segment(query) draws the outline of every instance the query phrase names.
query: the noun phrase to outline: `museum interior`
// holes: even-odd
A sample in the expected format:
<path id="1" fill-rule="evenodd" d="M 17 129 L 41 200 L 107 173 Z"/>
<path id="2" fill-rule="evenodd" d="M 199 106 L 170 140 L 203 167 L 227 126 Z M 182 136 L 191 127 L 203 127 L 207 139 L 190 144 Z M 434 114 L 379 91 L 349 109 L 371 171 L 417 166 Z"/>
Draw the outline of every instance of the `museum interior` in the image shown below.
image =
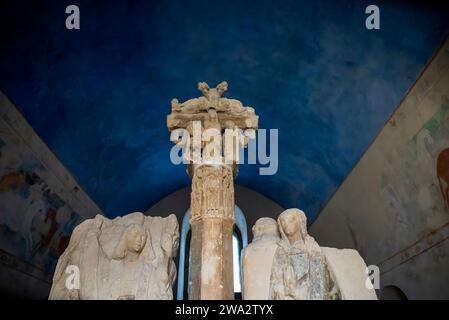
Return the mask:
<path id="1" fill-rule="evenodd" d="M 0 295 L 28 299 L 218 299 L 235 300 L 369 299 L 392 300 L 449 299 L 449 7 L 420 1 L 229 1 L 223 2 L 199 1 L 6 1 L 0 1 Z M 225 149 L 226 142 L 235 141 L 238 151 Z M 234 141 L 224 134 L 240 131 Z M 229 151 L 233 156 L 230 162 L 222 161 Z"/>

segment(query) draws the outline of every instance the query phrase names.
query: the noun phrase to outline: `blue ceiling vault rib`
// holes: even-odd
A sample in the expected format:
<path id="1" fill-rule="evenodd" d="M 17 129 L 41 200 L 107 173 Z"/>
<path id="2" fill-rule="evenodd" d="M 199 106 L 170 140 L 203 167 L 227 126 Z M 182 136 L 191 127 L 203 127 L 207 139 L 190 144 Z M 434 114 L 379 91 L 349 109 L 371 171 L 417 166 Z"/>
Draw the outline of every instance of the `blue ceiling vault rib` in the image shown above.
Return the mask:
<path id="1" fill-rule="evenodd" d="M 418 2 L 378 1 L 381 13 L 381 30 L 370 31 L 365 28 L 365 7 L 371 3 L 360 1 L 281 1 L 232 1 L 212 3 L 208 1 L 82 1 L 77 1 L 81 14 L 81 29 L 73 32 L 65 29 L 65 7 L 74 1 L 5 1 L 0 4 L 0 87 L 18 107 L 36 131 L 77 179 L 86 191 L 110 217 L 147 209 L 162 197 L 190 183 L 183 166 L 174 166 L 169 159 L 171 144 L 165 120 L 170 110 L 170 100 L 175 97 L 183 100 L 198 96 L 196 82 L 205 81 L 212 85 L 226 79 L 230 86 L 228 95 L 254 107 L 260 117 L 260 128 L 279 128 L 279 172 L 272 176 L 259 176 L 257 166 L 242 165 L 236 183 L 255 189 L 285 207 L 300 207 L 313 220 L 356 163 L 449 31 L 449 12 L 446 8 L 427 6 Z"/>

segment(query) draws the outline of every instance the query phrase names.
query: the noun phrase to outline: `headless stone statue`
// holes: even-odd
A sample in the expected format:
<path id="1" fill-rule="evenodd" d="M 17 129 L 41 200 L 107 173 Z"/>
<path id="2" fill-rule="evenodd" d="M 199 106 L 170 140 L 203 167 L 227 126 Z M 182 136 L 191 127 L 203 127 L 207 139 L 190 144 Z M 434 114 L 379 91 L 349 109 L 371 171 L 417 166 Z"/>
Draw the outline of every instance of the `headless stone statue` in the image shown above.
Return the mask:
<path id="1" fill-rule="evenodd" d="M 86 220 L 74 230 L 68 247 L 59 259 L 54 276 L 49 299 L 80 299 L 84 300 L 105 299 L 121 300 L 148 299 L 173 299 L 172 286 L 176 276 L 176 269 L 172 258 L 176 255 L 179 234 L 177 219 L 173 214 L 166 218 L 156 217 L 147 217 L 140 213 L 135 213 L 111 220 L 98 215 L 93 219 Z M 79 285 L 73 287 L 67 286 L 68 268 L 76 267 L 79 272 Z"/>
<path id="2" fill-rule="evenodd" d="M 253 241 L 242 252 L 242 262 L 243 270 L 242 275 L 243 281 L 243 300 L 268 300 L 270 291 L 270 279 L 273 259 L 277 248 L 277 244 L 280 238 L 276 221 L 271 218 L 259 218 L 256 222 L 252 229 L 253 235 Z"/>

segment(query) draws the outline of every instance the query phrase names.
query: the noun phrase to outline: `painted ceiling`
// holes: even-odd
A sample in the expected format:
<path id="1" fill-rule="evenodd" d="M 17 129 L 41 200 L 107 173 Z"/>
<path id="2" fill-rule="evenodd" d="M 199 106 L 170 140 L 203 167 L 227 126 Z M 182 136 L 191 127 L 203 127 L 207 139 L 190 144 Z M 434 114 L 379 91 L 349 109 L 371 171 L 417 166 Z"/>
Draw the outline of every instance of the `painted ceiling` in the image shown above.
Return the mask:
<path id="1" fill-rule="evenodd" d="M 381 30 L 367 30 L 365 8 L 371 3 L 363 1 L 176 1 L 2 1 L 0 5 L 0 87 L 19 108 L 31 125 L 94 200 L 110 217 L 147 209 L 166 195 L 191 183 L 183 165 L 175 166 L 169 160 L 171 145 L 165 119 L 170 110 L 170 100 L 175 97 L 182 101 L 200 95 L 195 86 L 199 80 L 214 86 L 224 79 L 230 84 L 227 95 L 255 108 L 260 118 L 259 128 L 279 128 L 279 168 L 276 175 L 259 176 L 257 165 L 241 165 L 237 184 L 254 189 L 285 207 L 300 207 L 313 220 L 365 151 L 449 32 L 449 11 L 445 7 L 423 5 L 419 2 L 375 1 L 380 9 Z M 65 7 L 77 3 L 81 12 L 81 30 L 65 29 Z"/>

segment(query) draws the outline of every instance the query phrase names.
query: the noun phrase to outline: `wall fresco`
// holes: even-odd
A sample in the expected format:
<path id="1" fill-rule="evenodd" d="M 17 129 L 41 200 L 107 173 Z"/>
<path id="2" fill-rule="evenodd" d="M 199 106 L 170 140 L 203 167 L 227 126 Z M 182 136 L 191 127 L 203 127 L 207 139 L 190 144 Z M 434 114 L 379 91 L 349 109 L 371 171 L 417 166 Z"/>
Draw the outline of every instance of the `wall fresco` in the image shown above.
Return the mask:
<path id="1" fill-rule="evenodd" d="M 449 295 L 449 258 L 447 254 L 449 247 L 449 209 L 448 205 L 449 179 L 449 38 L 422 74 L 356 166 L 323 210 L 316 222 L 312 225 L 310 231 L 323 245 L 342 247 L 356 246 L 365 260 L 370 264 L 378 265 L 381 272 L 381 286 L 393 285 L 400 288 L 409 299 L 447 299 Z M 355 230 L 355 236 L 351 235 L 351 230 Z"/>
<path id="2" fill-rule="evenodd" d="M 49 272 L 53 271 L 58 257 L 66 247 L 71 233 L 75 225 L 80 222 L 80 217 L 58 194 L 53 191 L 41 177 L 41 172 L 46 170 L 38 160 L 33 157 L 24 145 L 14 143 L 14 139 L 5 131 L 1 129 L 0 134 L 0 248 Z"/>
<path id="3" fill-rule="evenodd" d="M 445 148 L 438 156 L 437 161 L 437 174 L 440 190 L 445 204 L 447 209 L 449 210 L 449 148 Z"/>
<path id="4" fill-rule="evenodd" d="M 100 209 L 82 189 L 74 178 L 39 137 L 16 108 L 2 92 L 0 92 L 0 294 L 4 294 L 35 299 L 45 299 L 50 289 L 51 279 L 58 258 L 67 246 L 74 227 L 85 219 L 103 213 Z"/>

